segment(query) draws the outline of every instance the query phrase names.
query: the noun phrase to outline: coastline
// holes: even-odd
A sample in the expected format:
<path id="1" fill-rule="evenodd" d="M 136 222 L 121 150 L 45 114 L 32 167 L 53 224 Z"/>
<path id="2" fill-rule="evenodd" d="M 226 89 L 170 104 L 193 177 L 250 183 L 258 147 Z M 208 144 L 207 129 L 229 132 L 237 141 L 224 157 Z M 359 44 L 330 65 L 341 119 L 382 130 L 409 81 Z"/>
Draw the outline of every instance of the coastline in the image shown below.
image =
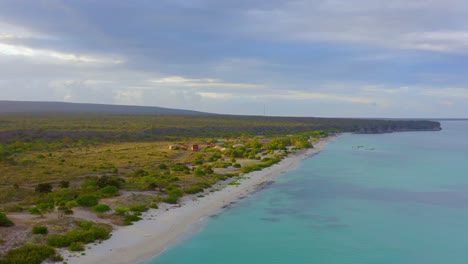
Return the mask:
<path id="1" fill-rule="evenodd" d="M 207 193 L 204 197 L 188 196 L 182 198 L 179 206 L 162 206 L 158 209 L 152 209 L 142 215 L 144 219 L 130 226 L 119 227 L 113 231 L 111 238 L 86 250 L 84 255 L 70 257 L 64 256 L 67 263 L 74 264 L 103 263 L 138 263 L 147 261 L 160 254 L 169 247 L 198 227 L 209 217 L 218 213 L 225 208 L 276 179 L 280 174 L 295 168 L 299 165 L 301 160 L 312 156 L 324 150 L 327 143 L 337 137 L 331 136 L 314 143 L 314 148 L 300 151 L 290 155 L 277 164 L 259 171 L 252 172 L 244 175 L 244 179 L 240 180 L 238 186 L 222 184 L 221 190 Z"/>

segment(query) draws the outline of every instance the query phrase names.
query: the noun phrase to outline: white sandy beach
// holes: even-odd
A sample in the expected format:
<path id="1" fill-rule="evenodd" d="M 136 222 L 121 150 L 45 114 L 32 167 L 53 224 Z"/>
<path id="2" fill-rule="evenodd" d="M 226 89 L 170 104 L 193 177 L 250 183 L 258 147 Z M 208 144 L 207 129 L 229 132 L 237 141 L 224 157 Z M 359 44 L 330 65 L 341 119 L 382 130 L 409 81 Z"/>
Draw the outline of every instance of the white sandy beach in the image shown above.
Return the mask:
<path id="1" fill-rule="evenodd" d="M 145 213 L 143 219 L 131 226 L 119 227 L 114 231 L 111 238 L 86 250 L 85 255 L 77 257 L 69 257 L 65 254 L 65 261 L 73 264 L 102 263 L 135 263 L 147 260 L 162 252 L 169 246 L 201 225 L 206 218 L 217 213 L 225 207 L 253 192 L 262 184 L 274 180 L 279 174 L 297 167 L 301 160 L 317 153 L 324 149 L 326 145 L 333 137 L 329 137 L 313 144 L 315 148 L 290 155 L 279 163 L 263 170 L 246 174 L 246 179 L 241 180 L 239 186 L 226 185 L 222 190 L 208 193 L 203 198 L 197 198 L 193 196 L 181 198 L 181 207 L 166 207 L 158 209 L 153 209 Z"/>

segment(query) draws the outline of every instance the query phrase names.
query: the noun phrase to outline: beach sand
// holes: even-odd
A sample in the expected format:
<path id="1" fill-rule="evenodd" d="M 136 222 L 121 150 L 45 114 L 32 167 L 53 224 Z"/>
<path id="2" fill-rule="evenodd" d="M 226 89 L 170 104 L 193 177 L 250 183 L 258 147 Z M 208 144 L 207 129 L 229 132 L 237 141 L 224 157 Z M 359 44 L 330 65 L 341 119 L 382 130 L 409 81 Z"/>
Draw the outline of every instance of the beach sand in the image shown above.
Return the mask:
<path id="1" fill-rule="evenodd" d="M 280 174 L 297 167 L 302 159 L 309 157 L 320 152 L 333 137 L 329 137 L 314 143 L 314 148 L 298 152 L 287 157 L 277 164 L 259 171 L 245 174 L 239 185 L 224 185 L 221 190 L 207 193 L 204 197 L 188 196 L 181 199 L 181 207 L 165 205 L 158 209 L 152 209 L 142 215 L 144 219 L 130 226 L 120 227 L 113 231 L 111 238 L 86 250 L 85 255 L 81 256 L 68 257 L 69 253 L 64 254 L 65 261 L 72 264 L 105 263 L 113 264 L 122 263 L 136 263 L 151 259 L 182 238 L 187 236 L 199 228 L 208 217 L 216 214 L 231 204 L 255 191 L 263 185 L 272 181 Z"/>

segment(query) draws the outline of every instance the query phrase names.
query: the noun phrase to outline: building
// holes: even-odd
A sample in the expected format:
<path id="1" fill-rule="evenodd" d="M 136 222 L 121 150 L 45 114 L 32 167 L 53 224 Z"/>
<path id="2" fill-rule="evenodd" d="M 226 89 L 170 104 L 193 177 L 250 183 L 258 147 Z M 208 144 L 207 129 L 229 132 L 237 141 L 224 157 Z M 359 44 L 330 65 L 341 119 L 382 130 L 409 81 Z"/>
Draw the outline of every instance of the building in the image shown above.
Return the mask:
<path id="1" fill-rule="evenodd" d="M 191 150 L 194 151 L 199 151 L 199 145 L 198 144 L 194 144 L 191 146 Z"/>

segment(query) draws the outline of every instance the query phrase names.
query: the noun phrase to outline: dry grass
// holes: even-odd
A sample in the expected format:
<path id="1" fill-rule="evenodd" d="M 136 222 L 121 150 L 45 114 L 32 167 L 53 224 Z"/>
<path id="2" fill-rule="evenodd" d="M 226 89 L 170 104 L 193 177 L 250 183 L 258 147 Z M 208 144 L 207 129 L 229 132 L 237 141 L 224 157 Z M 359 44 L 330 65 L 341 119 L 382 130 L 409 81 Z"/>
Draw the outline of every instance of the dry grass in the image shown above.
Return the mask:
<path id="1" fill-rule="evenodd" d="M 63 149 L 52 152 L 35 151 L 18 154 L 15 158 L 17 165 L 7 164 L 3 163 L 0 167 L 0 181 L 3 186 L 12 186 L 15 184 L 26 187 L 34 185 L 41 182 L 58 182 L 62 180 L 66 180 L 75 181 L 86 176 L 93 175 L 99 175 L 115 172 L 115 167 L 120 172 L 129 172 L 136 168 L 151 167 L 161 163 L 172 163 L 176 161 L 186 162 L 191 160 L 191 152 L 187 151 L 173 151 L 168 150 L 168 142 L 150 142 L 146 143 L 130 143 L 108 144 L 102 145 L 95 147 Z"/>

